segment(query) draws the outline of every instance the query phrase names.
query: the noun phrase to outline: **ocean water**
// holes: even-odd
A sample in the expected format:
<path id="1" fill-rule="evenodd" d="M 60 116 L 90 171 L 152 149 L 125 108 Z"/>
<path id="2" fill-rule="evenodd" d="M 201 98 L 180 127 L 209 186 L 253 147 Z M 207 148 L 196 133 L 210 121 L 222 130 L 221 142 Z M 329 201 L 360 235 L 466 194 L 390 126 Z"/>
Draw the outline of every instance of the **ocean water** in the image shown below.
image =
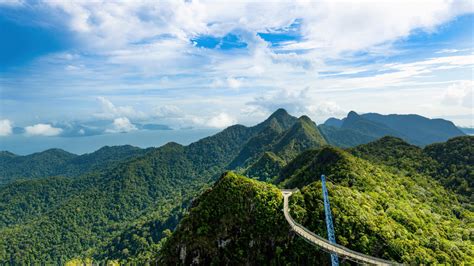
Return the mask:
<path id="1" fill-rule="evenodd" d="M 92 152 L 104 146 L 126 145 L 127 144 L 143 148 L 154 147 L 158 147 L 172 141 L 183 145 L 187 145 L 200 139 L 217 133 L 220 130 L 214 129 L 185 129 L 181 130 L 159 130 L 149 131 L 145 130 L 126 133 L 109 134 L 101 135 L 78 137 L 54 137 L 36 136 L 14 135 L 6 137 L 0 137 L 0 150 L 6 150 L 19 155 L 24 155 L 43 151 L 52 148 L 59 148 L 75 154 L 82 154 Z"/>

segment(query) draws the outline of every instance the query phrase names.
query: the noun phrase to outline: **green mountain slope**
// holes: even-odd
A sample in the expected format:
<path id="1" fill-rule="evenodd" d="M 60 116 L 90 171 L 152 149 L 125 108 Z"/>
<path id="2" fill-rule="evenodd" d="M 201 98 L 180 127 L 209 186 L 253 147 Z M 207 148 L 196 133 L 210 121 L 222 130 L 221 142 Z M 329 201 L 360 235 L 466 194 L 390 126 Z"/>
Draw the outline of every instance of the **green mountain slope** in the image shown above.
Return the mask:
<path id="1" fill-rule="evenodd" d="M 277 155 L 284 160 L 288 162 L 294 158 L 300 153 L 305 150 L 312 148 L 320 147 L 327 144 L 327 143 L 317 128 L 316 124 L 307 116 L 302 116 L 296 121 L 290 129 L 285 132 L 278 141 L 278 142 L 273 145 L 272 150 Z"/>
<path id="2" fill-rule="evenodd" d="M 425 146 L 424 153 L 436 160 L 439 164 L 436 175 L 442 184 L 458 193 L 467 197 L 471 203 L 474 202 L 474 136 L 463 136 L 448 140 L 447 142 L 433 144 L 426 147 Z"/>
<path id="3" fill-rule="evenodd" d="M 439 166 L 438 162 L 425 154 L 422 148 L 410 144 L 399 138 L 387 136 L 373 142 L 355 147 L 349 150 L 349 152 L 358 157 L 365 159 L 374 163 L 390 166 L 395 171 L 403 173 L 423 173 L 432 176 L 434 175 Z"/>
<path id="4" fill-rule="evenodd" d="M 166 211 L 181 206 L 182 202 L 188 200 L 209 182 L 213 176 L 217 176 L 236 154 L 240 147 L 251 135 L 252 129 L 241 126 L 233 126 L 214 136 L 202 140 L 185 147 L 174 143 L 170 143 L 143 156 L 119 165 L 114 169 L 74 179 L 65 185 L 63 190 L 58 193 L 63 198 L 54 204 L 50 204 L 38 193 L 27 194 L 35 200 L 51 207 L 36 212 L 34 216 L 24 216 L 30 218 L 29 222 L 9 224 L 0 230 L 0 245 L 10 257 L 0 257 L 0 263 L 12 260 L 17 263 L 30 262 L 54 262 L 59 258 L 65 259 L 80 255 L 94 255 L 99 253 L 98 248 L 117 236 L 139 217 L 150 212 L 158 212 L 155 217 L 165 218 L 169 215 Z M 9 213 L 22 212 L 23 205 L 30 206 L 23 196 L 18 194 L 11 199 L 17 204 L 6 202 L 1 217 L 10 209 Z M 30 181 L 14 183 L 0 190 L 1 194 L 12 195 L 13 191 L 28 186 L 35 192 L 38 188 Z M 51 179 L 43 179 L 45 190 L 50 191 L 54 189 Z M 19 215 L 13 215 L 9 220 L 15 221 Z M 76 190 L 82 183 L 86 185 Z M 161 210 L 159 206 L 167 206 Z"/>
<path id="5" fill-rule="evenodd" d="M 247 169 L 245 171 L 245 175 L 259 180 L 269 182 L 273 179 L 278 176 L 279 173 L 286 163 L 279 157 L 272 152 L 265 152 L 258 160 Z"/>
<path id="6" fill-rule="evenodd" d="M 234 161 L 251 139 L 260 135 L 276 121 L 283 133 L 292 129 L 291 121 L 297 119 L 280 110 L 272 118 L 254 127 L 247 127 L 239 125 L 230 127 L 217 134 L 186 146 L 173 143 L 149 151 L 145 154 L 101 171 L 96 171 L 73 179 L 53 178 L 12 183 L 0 189 L 0 194 L 8 198 L 9 202 L 2 202 L 0 217 L 5 217 L 0 229 L 0 262 L 13 261 L 17 263 L 44 262 L 54 263 L 59 259 L 64 260 L 79 256 L 99 258 L 120 259 L 140 253 L 150 247 L 158 244 L 164 230 L 173 228 L 177 223 L 169 218 L 178 216 L 194 196 L 210 184 Z M 142 241 L 121 241 L 117 239 L 142 239 L 145 233 L 138 233 L 137 228 L 154 228 L 154 235 L 146 239 L 147 245 Z M 300 146 L 285 134 L 286 143 L 293 143 L 295 147 L 307 147 L 308 142 Z M 283 145 L 281 151 L 290 151 L 289 147 Z M 135 243 L 142 243 L 145 248 L 137 248 Z M 55 196 L 44 197 L 45 193 Z M 20 191 L 29 191 L 22 195 Z M 234 167 L 243 167 L 238 164 Z"/>
<path id="7" fill-rule="evenodd" d="M 301 187 L 301 195 L 297 193 L 292 202 L 293 217 L 316 232 L 324 234 L 324 227 L 314 227 L 320 222 L 322 211 L 317 187 L 320 173 L 326 173 L 331 183 L 335 205 L 335 219 L 340 219 L 339 241 L 350 239 L 354 249 L 370 252 L 385 258 L 413 262 L 446 262 L 455 264 L 462 260 L 472 262 L 471 243 L 472 214 L 457 202 L 456 197 L 433 180 L 432 173 L 438 173 L 442 160 L 451 165 L 449 157 L 433 159 L 426 151 L 393 138 L 389 138 L 350 150 L 357 158 L 344 151 L 328 146 L 315 124 L 307 117 L 295 118 L 278 109 L 269 119 L 253 127 L 236 125 L 187 146 L 171 143 L 123 161 L 110 161 L 110 167 L 100 167 L 100 161 L 121 157 L 127 154 L 126 150 L 116 156 L 105 148 L 102 159 L 82 157 L 85 165 L 95 165 L 87 173 L 75 178 L 53 177 L 12 182 L 0 188 L 0 263 L 23 264 L 42 262 L 48 264 L 62 263 L 73 258 L 88 257 L 98 260 L 120 260 L 124 262 L 143 263 L 158 255 L 164 242 L 186 211 L 192 199 L 213 184 L 224 171 L 232 169 L 247 173 L 253 178 L 273 182 L 279 186 Z M 211 241 L 205 249 L 190 242 L 190 238 L 177 238 L 179 243 L 189 244 L 202 258 L 207 257 L 214 261 L 215 251 L 220 255 L 218 264 L 232 258 L 236 254 L 246 254 L 242 260 L 260 262 L 266 259 L 277 264 L 319 264 L 328 262 L 328 257 L 292 234 L 284 223 L 285 230 L 270 227 L 262 237 L 254 234 L 263 225 L 253 220 L 256 205 L 263 207 L 268 199 L 276 204 L 271 205 L 280 215 L 275 221 L 281 221 L 281 198 L 273 186 L 234 175 L 230 184 L 236 187 L 248 187 L 248 193 L 233 196 L 224 192 L 227 182 L 219 181 L 212 191 L 220 191 L 203 210 L 208 210 L 211 206 L 227 218 L 221 221 L 211 213 L 198 223 L 189 220 L 177 229 L 177 236 L 182 228 L 198 229 L 209 222 L 220 231 L 219 223 L 229 220 L 228 226 L 249 228 L 240 235 L 237 229 L 221 233 L 230 237 L 237 233 L 236 245 L 226 244 L 227 238 L 213 239 L 211 235 L 205 235 L 199 245 Z M 470 144 L 464 140 L 458 145 L 450 145 L 453 154 L 459 151 L 469 155 L 471 151 L 462 147 Z M 462 160 L 458 162 L 449 176 L 457 176 L 470 159 Z M 251 241 L 254 236 L 260 240 L 249 251 L 239 237 Z M 232 213 L 225 206 L 243 203 L 246 207 Z M 181 261 L 176 249 L 165 249 L 175 256 L 174 262 Z M 1 153 L 4 158 L 17 158 L 13 154 Z M 389 246 L 384 252 L 376 248 L 381 245 Z M 197 206 L 206 201 L 199 199 L 192 204 Z M 222 254 L 219 245 L 229 248 Z M 196 252 L 190 252 L 189 258 L 195 259 Z M 440 146 L 432 151 L 437 154 Z M 82 158 L 76 156 L 69 161 Z M 436 165 L 427 168 L 425 164 Z M 365 208 L 372 210 L 364 213 Z"/>
<path id="8" fill-rule="evenodd" d="M 112 147 L 106 146 L 92 153 L 82 155 L 78 156 L 59 149 L 52 149 L 42 152 L 24 156 L 5 156 L 6 153 L 0 155 L 0 185 L 8 183 L 17 179 L 22 179 L 41 178 L 55 176 L 77 177 L 89 172 L 100 171 L 111 168 L 119 163 L 142 155 L 151 149 L 142 149 L 128 145 L 122 146 L 114 146 Z"/>
<path id="9" fill-rule="evenodd" d="M 391 170 L 398 173 L 415 174 L 422 174 L 427 175 L 437 180 L 447 188 L 461 195 L 460 199 L 465 202 L 473 202 L 472 193 L 474 186 L 474 148 L 474 137 L 470 136 L 463 136 L 448 140 L 447 142 L 434 144 L 427 146 L 423 149 L 407 143 L 399 138 L 389 137 L 385 137 L 373 142 L 350 149 L 349 151 L 356 156 L 366 159 L 374 163 L 390 166 Z"/>
<path id="10" fill-rule="evenodd" d="M 334 219 L 337 242 L 354 250 L 375 256 L 400 262 L 418 264 L 446 263 L 450 264 L 473 263 L 474 257 L 471 233 L 473 214 L 458 203 L 455 195 L 448 191 L 427 175 L 408 175 L 393 173 L 389 166 L 376 165 L 335 148 L 325 147 L 318 150 L 306 151 L 287 165 L 278 181 L 279 186 L 299 187 L 300 191 L 290 198 L 290 209 L 294 219 L 322 237 L 326 237 L 326 230 L 319 175 L 325 172 L 328 178 L 328 188 Z M 233 261 L 243 264 L 256 265 L 291 264 L 309 263 L 303 259 L 312 259 L 311 264 L 327 264 L 328 255 L 319 251 L 306 243 L 298 243 L 301 239 L 292 235 L 283 217 L 281 196 L 275 187 L 228 173 L 213 188 L 200 197 L 165 244 L 158 261 L 167 264 L 189 264 L 194 261 L 203 264 L 223 264 Z"/>
<path id="11" fill-rule="evenodd" d="M 30 178 L 50 176 L 56 175 L 57 170 L 64 166 L 69 161 L 78 156 L 60 149 L 50 149 L 45 151 L 25 156 L 18 156 L 8 152 L 2 152 L 0 155 L 0 185 L 5 184 L 17 178 Z"/>
<path id="12" fill-rule="evenodd" d="M 285 128 L 286 125 L 279 122 L 274 118 L 266 121 L 266 127 L 261 127 L 261 131 L 247 142 L 239 154 L 227 168 L 232 169 L 242 168 L 244 172 L 254 175 L 257 172 L 261 173 L 260 180 L 267 179 L 275 176 L 284 165 L 303 151 L 327 145 L 327 143 L 319 131 L 315 123 L 306 116 L 303 116 L 293 121 L 295 121 L 290 127 Z"/>
<path id="13" fill-rule="evenodd" d="M 334 126 L 324 124 L 317 127 L 321 133 L 330 145 L 331 145 L 343 148 L 353 147 L 358 145 L 367 143 L 375 140 L 377 138 L 372 136 L 366 135 L 355 130 L 339 128 Z"/>
<path id="14" fill-rule="evenodd" d="M 161 265 L 188 265 L 192 264 L 209 265 L 224 265 L 228 264 L 247 265 L 270 265 L 291 263 L 295 265 L 299 263 L 313 264 L 321 260 L 318 256 L 314 256 L 316 250 L 301 240 L 294 240 L 295 236 L 290 231 L 281 211 L 283 205 L 281 193 L 275 186 L 253 180 L 229 172 L 221 177 L 211 190 L 204 193 L 194 202 L 189 214 L 182 220 L 178 228 L 166 242 L 158 260 Z"/>

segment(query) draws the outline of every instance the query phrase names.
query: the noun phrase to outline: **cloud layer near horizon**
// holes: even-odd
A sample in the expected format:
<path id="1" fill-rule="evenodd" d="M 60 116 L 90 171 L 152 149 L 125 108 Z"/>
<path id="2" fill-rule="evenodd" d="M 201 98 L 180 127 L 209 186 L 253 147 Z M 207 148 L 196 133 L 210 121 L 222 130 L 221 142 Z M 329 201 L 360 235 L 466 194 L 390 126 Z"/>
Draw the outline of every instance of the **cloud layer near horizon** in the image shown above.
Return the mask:
<path id="1" fill-rule="evenodd" d="M 226 3 L 211 1 L 136 1 L 128 2 L 94 1 L 9 1 L 0 6 L 1 14 L 14 23 L 59 34 L 70 46 L 31 58 L 27 63 L 5 68 L 0 79 L 3 106 L 0 118 L 22 124 L 38 124 L 50 121 L 108 120 L 107 132 L 131 132 L 137 123 L 157 123 L 181 127 L 188 126 L 222 128 L 234 123 L 253 124 L 281 106 L 294 115 L 307 114 L 319 123 L 331 116 L 341 117 L 349 111 L 391 113 L 417 113 L 430 117 L 443 117 L 464 125 L 472 125 L 472 70 L 474 59 L 469 32 L 472 28 L 473 7 L 470 1 L 408 1 L 361 1 L 354 3 L 343 1 L 279 1 L 268 3 L 237 1 Z M 469 29 L 449 28 L 461 17 L 467 18 L 460 25 Z"/>

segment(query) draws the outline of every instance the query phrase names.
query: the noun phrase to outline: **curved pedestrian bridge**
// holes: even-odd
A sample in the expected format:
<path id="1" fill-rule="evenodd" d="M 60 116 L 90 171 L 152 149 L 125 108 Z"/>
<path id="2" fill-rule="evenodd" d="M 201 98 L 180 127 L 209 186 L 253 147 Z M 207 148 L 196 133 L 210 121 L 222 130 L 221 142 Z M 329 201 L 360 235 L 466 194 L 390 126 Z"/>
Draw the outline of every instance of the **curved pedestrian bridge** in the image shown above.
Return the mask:
<path id="1" fill-rule="evenodd" d="M 310 243 L 322 249 L 327 252 L 332 254 L 336 254 L 339 258 L 348 260 L 353 261 L 357 263 L 363 264 L 378 265 L 400 265 L 398 263 L 381 259 L 363 254 L 349 249 L 343 246 L 337 244 L 331 243 L 327 240 L 315 234 L 300 224 L 296 223 L 293 219 L 289 214 L 288 199 L 296 190 L 291 190 L 283 189 L 282 192 L 284 199 L 284 215 L 292 230 L 301 237 Z"/>

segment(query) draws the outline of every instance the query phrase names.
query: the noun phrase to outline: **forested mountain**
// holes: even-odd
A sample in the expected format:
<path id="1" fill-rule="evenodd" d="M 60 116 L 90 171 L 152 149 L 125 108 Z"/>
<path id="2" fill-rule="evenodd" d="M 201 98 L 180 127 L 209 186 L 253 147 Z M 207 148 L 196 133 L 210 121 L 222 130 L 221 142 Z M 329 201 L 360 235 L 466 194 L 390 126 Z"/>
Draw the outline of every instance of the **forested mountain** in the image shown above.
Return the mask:
<path id="1" fill-rule="evenodd" d="M 112 259 L 133 258 L 156 246 L 165 229 L 172 229 L 188 203 L 197 193 L 211 184 L 226 169 L 243 169 L 253 164 L 270 149 L 281 157 L 284 164 L 306 149 L 318 147 L 325 144 L 314 123 L 306 117 L 296 119 L 283 110 L 278 110 L 265 121 L 253 127 L 247 127 L 239 125 L 232 126 L 217 134 L 186 146 L 170 143 L 159 148 L 149 150 L 144 155 L 132 158 L 113 167 L 91 172 L 73 179 L 54 177 L 35 180 L 14 182 L 0 188 L 0 195 L 8 201 L 1 201 L 0 212 L 0 262 L 26 263 L 31 262 L 57 262 L 80 256 L 92 257 L 98 259 Z M 135 234 L 138 228 L 153 228 L 155 233 L 149 236 Z M 256 143 L 264 148 L 251 149 L 250 142 Z M 128 237 L 133 238 L 128 241 L 121 241 Z M 93 161 L 86 158 L 82 161 Z M 141 248 L 137 247 L 140 242 Z"/>
<path id="2" fill-rule="evenodd" d="M 367 143 L 377 139 L 376 137 L 363 134 L 358 131 L 353 130 L 349 129 L 344 129 L 333 126 L 325 125 L 327 124 L 323 124 L 318 126 L 318 128 L 323 136 L 327 140 L 328 144 L 339 147 L 344 148 L 353 147 L 358 145 Z"/>
<path id="3" fill-rule="evenodd" d="M 291 263 L 295 265 L 316 265 L 326 257 L 320 255 L 316 249 L 291 233 L 281 210 L 283 206 L 282 196 L 278 188 L 270 184 L 249 179 L 233 173 L 225 173 L 216 183 L 213 188 L 207 191 L 194 201 L 189 214 L 184 217 L 176 231 L 168 238 L 157 261 L 161 265 L 189 265 L 193 264 L 208 265 L 226 265 L 230 264 L 243 265 L 287 265 Z"/>
<path id="4" fill-rule="evenodd" d="M 410 144 L 398 138 L 390 137 L 385 137 L 365 145 L 361 145 L 349 150 L 353 154 L 357 156 L 368 160 L 374 163 L 390 166 L 395 171 L 410 174 L 422 174 L 427 175 L 437 180 L 447 188 L 457 193 L 462 196 L 460 199 L 465 202 L 473 202 L 474 198 L 473 194 L 474 182 L 474 136 L 464 136 L 451 139 L 446 142 L 432 144 L 422 149 L 416 146 Z"/>
<path id="5" fill-rule="evenodd" d="M 465 135 L 462 131 L 455 126 L 452 122 L 442 119 L 429 119 L 425 117 L 417 115 L 398 115 L 394 114 L 388 115 L 383 115 L 375 113 L 358 114 L 351 110 L 346 118 L 340 119 L 330 118 L 323 125 L 334 127 L 330 129 L 334 134 L 328 134 L 329 139 L 335 134 L 341 134 L 337 129 L 344 129 L 361 134 L 368 138 L 376 139 L 387 135 L 392 136 L 399 137 L 412 144 L 423 146 L 437 142 L 442 142 L 454 137 Z M 345 143 L 340 147 L 356 146 L 354 145 L 344 145 Z M 368 142 L 360 142 L 355 145 L 367 143 Z M 336 140 L 333 144 L 337 145 Z"/>
<path id="6" fill-rule="evenodd" d="M 5 152 L 0 153 L 0 186 L 17 178 L 25 177 L 26 178 L 38 177 L 53 176 L 58 169 L 77 156 L 77 155 L 70 153 L 60 149 L 50 149 L 43 152 L 33 154 L 25 156 L 19 156 L 9 152 L 3 151 Z"/>
<path id="7" fill-rule="evenodd" d="M 319 182 L 319 173 L 326 173 L 330 182 L 329 187 L 339 243 L 366 253 L 402 262 L 445 263 L 472 262 L 472 241 L 469 230 L 472 217 L 467 200 L 472 189 L 472 137 L 462 137 L 421 149 L 398 138 L 388 137 L 345 151 L 328 146 L 335 142 L 327 137 L 327 126 L 319 127 L 306 116 L 295 118 L 280 108 L 262 123 L 252 127 L 236 125 L 187 146 L 171 142 L 161 147 L 144 150 L 128 146 L 103 148 L 91 154 L 78 156 L 57 149 L 24 157 L 5 152 L 0 153 L 4 171 L 19 174 L 5 166 L 10 162 L 27 177 L 36 177 L 31 180 L 19 180 L 3 185 L 0 191 L 0 263 L 21 264 L 33 263 L 60 264 L 75 258 L 91 258 L 95 260 L 144 263 L 158 260 L 172 264 L 196 259 L 197 253 L 201 262 L 223 263 L 227 261 L 308 264 L 328 263 L 328 256 L 316 250 L 290 232 L 281 212 L 281 196 L 275 186 L 248 179 L 237 174 L 228 174 L 219 179 L 223 172 L 229 170 L 282 187 L 298 187 L 302 190 L 293 197 L 293 218 L 325 237 Z M 340 135 L 339 143 L 349 144 L 363 139 L 363 133 L 351 139 Z M 440 183 L 459 194 L 464 205 L 459 204 L 456 195 L 444 188 Z M 36 161 L 31 169 L 21 168 L 30 161 Z M 176 232 L 171 233 L 183 216 L 185 217 Z M 45 177 L 37 176 L 35 172 L 44 173 Z M 205 190 L 204 195 L 192 201 Z M 251 242 L 252 248 L 244 247 Z"/>
<path id="8" fill-rule="evenodd" d="M 106 168 L 110 168 L 116 165 L 120 162 L 145 154 L 150 149 L 142 149 L 128 145 L 122 146 L 114 146 L 112 147 L 106 146 L 92 153 L 81 155 L 79 156 L 60 149 L 52 149 L 42 152 L 24 156 L 18 156 L 8 152 L 4 152 L 0 153 L 0 185 L 10 182 L 16 179 L 42 178 L 47 177 L 54 176 L 77 177 L 89 172 L 103 170 Z"/>
<path id="9" fill-rule="evenodd" d="M 427 264 L 440 263 L 457 264 L 474 262 L 473 244 L 470 233 L 473 213 L 459 204 L 455 195 L 445 189 L 429 176 L 424 174 L 409 174 L 395 171 L 390 167 L 381 164 L 377 165 L 336 148 L 326 147 L 304 152 L 285 167 L 276 181 L 276 185 L 291 188 L 297 187 L 301 190 L 290 198 L 291 215 L 300 223 L 319 235 L 326 237 L 326 230 L 319 174 L 327 173 L 329 194 L 334 220 L 337 242 L 354 250 L 382 258 L 410 264 Z M 281 195 L 275 186 L 248 179 L 228 172 L 212 188 L 197 199 L 174 233 L 168 238 L 157 260 L 166 265 L 213 264 L 224 264 L 232 262 L 251 265 L 272 264 L 288 265 L 315 264 L 327 264 L 329 255 L 314 248 L 293 234 L 283 216 Z"/>
<path id="10" fill-rule="evenodd" d="M 439 163 L 436 176 L 442 184 L 458 193 L 467 197 L 472 204 L 474 201 L 474 136 L 464 136 L 451 139 L 443 143 L 436 143 L 425 147 L 424 152 Z"/>

